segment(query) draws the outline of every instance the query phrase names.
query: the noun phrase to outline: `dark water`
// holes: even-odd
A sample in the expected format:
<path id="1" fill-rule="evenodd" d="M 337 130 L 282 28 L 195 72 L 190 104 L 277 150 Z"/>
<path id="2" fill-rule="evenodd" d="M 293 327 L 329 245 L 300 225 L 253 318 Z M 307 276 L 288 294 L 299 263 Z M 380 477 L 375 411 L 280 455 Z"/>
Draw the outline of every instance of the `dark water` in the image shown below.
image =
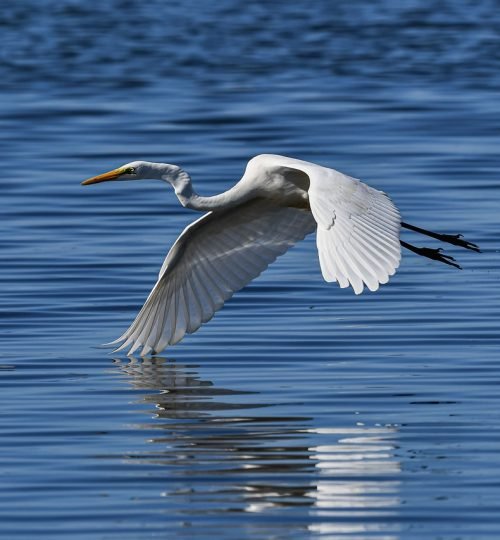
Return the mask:
<path id="1" fill-rule="evenodd" d="M 23 0 L 3 3 L 0 13 L 1 292 L 0 421 L 0 530 L 3 538 L 142 539 L 150 538 L 289 539 L 498 539 L 500 524 L 500 300 L 498 247 L 500 178 L 500 10 L 496 1 L 261 2 L 127 1 L 98 2 Z M 248 158 L 262 152 L 280 153 L 333 166 L 390 193 L 407 221 L 443 231 L 464 233 L 484 249 L 481 255 L 449 248 L 465 267 L 461 272 L 406 253 L 399 273 L 376 294 L 357 296 L 321 280 L 313 237 L 306 240 L 235 297 L 209 324 L 158 359 L 135 360 L 111 357 L 95 346 L 118 336 L 131 321 L 153 283 L 167 249 L 194 214 L 182 209 L 165 185 L 153 182 L 80 187 L 80 180 L 137 158 L 178 163 L 191 173 L 200 193 L 216 193 L 237 181 Z"/>

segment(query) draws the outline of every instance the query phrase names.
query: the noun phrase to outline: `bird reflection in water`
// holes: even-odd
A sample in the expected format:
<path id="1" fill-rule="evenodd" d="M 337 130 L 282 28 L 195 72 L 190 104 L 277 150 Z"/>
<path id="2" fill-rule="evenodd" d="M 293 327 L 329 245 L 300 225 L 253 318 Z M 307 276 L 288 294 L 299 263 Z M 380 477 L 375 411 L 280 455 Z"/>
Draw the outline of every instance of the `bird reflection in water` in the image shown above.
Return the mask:
<path id="1" fill-rule="evenodd" d="M 321 428 L 313 427 L 313 418 L 266 414 L 271 406 L 288 405 L 277 403 L 263 403 L 260 393 L 216 387 L 211 381 L 201 379 L 194 365 L 182 365 L 161 357 L 126 361 L 115 360 L 121 372 L 126 374 L 135 389 L 147 391 L 141 400 L 155 405 L 155 422 L 140 426 L 159 433 L 148 440 L 153 444 L 152 450 L 127 457 L 136 465 L 140 463 L 163 466 L 168 480 L 162 495 L 165 499 L 166 511 L 192 516 L 245 512 L 259 515 L 264 519 L 279 513 L 282 518 L 279 525 L 273 520 L 273 530 L 293 528 L 296 532 L 299 520 L 305 532 L 325 538 L 338 538 L 338 534 L 357 534 L 356 538 L 364 538 L 363 534 L 384 533 L 383 538 L 392 540 L 398 537 L 391 516 L 398 512 L 400 464 L 395 455 L 398 428 L 392 426 Z M 255 523 L 256 531 L 262 532 L 262 526 Z M 287 525 L 287 516 L 294 519 Z"/>

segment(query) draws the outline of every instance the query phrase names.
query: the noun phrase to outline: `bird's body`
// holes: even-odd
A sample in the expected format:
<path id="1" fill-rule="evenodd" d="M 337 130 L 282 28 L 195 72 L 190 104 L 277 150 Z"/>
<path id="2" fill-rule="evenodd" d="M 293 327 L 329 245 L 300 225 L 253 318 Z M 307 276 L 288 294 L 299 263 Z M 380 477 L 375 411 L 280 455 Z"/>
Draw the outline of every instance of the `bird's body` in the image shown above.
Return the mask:
<path id="1" fill-rule="evenodd" d="M 206 213 L 187 227 L 171 248 L 160 271 L 158 280 L 132 325 L 114 344 L 121 344 L 117 350 L 129 349 L 128 355 L 142 347 L 141 355 L 159 352 L 169 345 L 173 345 L 208 321 L 232 294 L 246 285 L 296 242 L 315 231 L 321 269 L 324 279 L 329 282 L 337 281 L 341 287 L 351 286 L 358 295 L 366 287 L 374 292 L 394 274 L 400 263 L 402 245 L 422 255 L 454 265 L 453 259 L 434 250 L 415 247 L 400 241 L 399 235 L 402 224 L 398 210 L 386 194 L 338 171 L 312 163 L 282 156 L 265 154 L 250 160 L 240 181 L 226 192 L 210 197 L 199 196 L 194 190 L 189 175 L 176 165 L 136 161 L 82 183 L 89 184 L 110 180 L 158 179 L 171 183 L 182 206 Z M 451 235 L 436 235 L 445 241 L 473 249 L 477 247 Z M 425 235 L 430 232 L 420 229 Z"/>

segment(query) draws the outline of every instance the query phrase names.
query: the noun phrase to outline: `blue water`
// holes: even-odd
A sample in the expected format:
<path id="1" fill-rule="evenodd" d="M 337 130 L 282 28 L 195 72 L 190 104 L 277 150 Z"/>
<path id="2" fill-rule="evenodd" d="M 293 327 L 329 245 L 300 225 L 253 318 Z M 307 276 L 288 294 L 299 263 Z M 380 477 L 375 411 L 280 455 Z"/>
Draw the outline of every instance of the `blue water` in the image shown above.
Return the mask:
<path id="1" fill-rule="evenodd" d="M 500 525 L 500 219 L 500 10 L 494 1 L 373 1 L 216 2 L 111 0 L 107 2 L 20 0 L 3 4 L 0 13 L 1 292 L 0 319 L 0 536 L 7 539 L 129 539 L 170 538 L 358 540 L 471 539 L 497 538 Z M 109 355 L 97 346 L 120 335 L 144 301 L 169 246 L 195 214 L 180 207 L 169 187 L 155 181 L 81 187 L 80 180 L 136 159 L 177 163 L 190 172 L 200 194 L 212 194 L 229 187 L 240 177 L 247 159 L 261 152 L 279 153 L 335 167 L 391 194 L 405 221 L 444 232 L 461 233 L 482 247 L 481 255 L 450 246 L 448 250 L 465 268 L 461 271 L 405 253 L 400 271 L 378 293 L 359 296 L 322 281 L 313 236 L 297 246 L 227 304 L 208 325 L 159 357 L 141 360 Z M 435 247 L 436 243 L 405 232 L 405 240 Z"/>

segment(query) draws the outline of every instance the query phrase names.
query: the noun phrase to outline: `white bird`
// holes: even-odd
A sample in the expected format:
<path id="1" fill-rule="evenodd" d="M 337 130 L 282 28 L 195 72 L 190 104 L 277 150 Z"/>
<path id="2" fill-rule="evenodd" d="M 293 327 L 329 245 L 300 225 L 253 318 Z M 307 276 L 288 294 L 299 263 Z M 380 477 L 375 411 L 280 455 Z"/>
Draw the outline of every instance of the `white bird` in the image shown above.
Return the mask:
<path id="1" fill-rule="evenodd" d="M 459 267 L 450 256 L 441 254 L 441 250 L 416 247 L 399 240 L 401 226 L 443 241 L 478 251 L 477 246 L 462 239 L 460 235 L 446 235 L 435 233 L 401 222 L 399 211 L 386 194 L 336 170 L 305 161 L 277 155 L 266 154 L 257 156 L 250 160 L 240 181 L 227 191 L 218 195 L 206 197 L 198 195 L 193 189 L 190 176 L 178 166 L 170 164 L 134 161 L 104 174 L 83 181 L 83 185 L 113 180 L 159 179 L 171 184 L 181 204 L 185 207 L 206 213 L 185 228 L 170 250 L 162 266 L 156 283 L 135 320 L 122 336 L 109 345 L 121 344 L 116 351 L 129 348 L 128 356 L 142 347 L 141 356 L 158 353 L 168 346 L 176 344 L 188 333 L 193 333 L 213 316 L 233 294 L 249 283 L 298 241 L 315 231 L 321 271 L 326 282 L 337 282 L 341 288 L 351 286 L 357 295 L 365 288 L 375 291 L 394 274 L 400 263 L 402 246 L 426 257 Z"/>

